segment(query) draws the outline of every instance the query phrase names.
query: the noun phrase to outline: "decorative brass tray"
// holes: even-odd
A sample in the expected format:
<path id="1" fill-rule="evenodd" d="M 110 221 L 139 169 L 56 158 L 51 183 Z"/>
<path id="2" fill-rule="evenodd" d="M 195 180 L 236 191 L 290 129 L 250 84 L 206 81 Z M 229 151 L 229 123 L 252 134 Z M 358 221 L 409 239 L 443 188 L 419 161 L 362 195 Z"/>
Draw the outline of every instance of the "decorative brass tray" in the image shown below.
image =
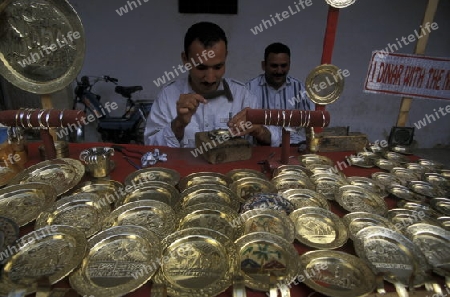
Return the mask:
<path id="1" fill-rule="evenodd" d="M 329 210 L 330 206 L 326 198 L 321 194 L 315 191 L 308 189 L 290 189 L 283 192 L 282 193 L 283 198 L 287 199 L 294 205 L 295 209 L 311 206 L 314 207 L 320 207 Z"/>
<path id="2" fill-rule="evenodd" d="M 198 297 L 215 296 L 226 290 L 232 283 L 233 276 L 237 272 L 236 249 L 234 244 L 224 235 L 220 233 L 209 229 L 201 228 L 191 228 L 175 232 L 167 237 L 162 242 L 162 258 L 168 260 L 163 262 L 155 278 L 154 282 L 161 285 L 167 285 L 167 295 L 181 297 Z"/>
<path id="3" fill-rule="evenodd" d="M 426 197 L 413 192 L 408 188 L 404 186 L 398 184 L 394 184 L 392 185 L 388 185 L 386 189 L 390 193 L 396 197 L 400 199 L 406 200 L 408 201 L 421 203 L 425 201 Z"/>
<path id="4" fill-rule="evenodd" d="M 423 166 L 427 167 L 431 172 L 436 172 L 436 171 L 444 168 L 444 166 L 443 164 L 432 160 L 426 159 L 420 159 L 416 162 Z"/>
<path id="5" fill-rule="evenodd" d="M 308 75 L 305 82 L 306 88 L 307 93 L 309 98 L 316 104 L 325 105 L 330 104 L 336 101 L 340 96 L 343 91 L 344 87 L 344 77 L 339 73 L 340 69 L 334 65 L 330 64 L 322 64 L 313 69 Z M 314 88 L 314 86 L 323 85 L 324 83 L 326 87 L 320 89 Z M 331 3 L 336 3 L 336 0 L 335 0 Z M 332 80 L 332 84 L 328 83 Z M 351 2 L 356 0 L 350 0 Z M 346 0 L 347 3 L 349 0 Z"/>
<path id="6" fill-rule="evenodd" d="M 222 204 L 226 205 L 237 211 L 239 210 L 240 206 L 240 201 L 236 194 L 227 187 L 222 185 L 216 184 L 218 185 L 200 185 L 192 186 L 183 191 L 180 195 L 180 201 L 178 205 L 177 211 L 183 208 L 200 203 L 210 202 Z"/>
<path id="7" fill-rule="evenodd" d="M 179 183 L 180 179 L 180 174 L 176 171 L 172 169 L 165 168 L 159 167 L 149 167 L 147 168 L 141 169 L 133 172 L 126 177 L 124 183 L 127 185 L 135 184 L 140 184 L 148 182 L 159 181 L 168 183 L 175 186 Z"/>
<path id="8" fill-rule="evenodd" d="M 238 198 L 244 201 L 250 198 L 253 194 L 258 193 L 277 193 L 277 190 L 274 184 L 267 180 L 259 178 L 250 177 L 246 177 L 234 182 L 230 185 L 230 189 L 237 194 Z"/>
<path id="9" fill-rule="evenodd" d="M 401 165 L 400 163 L 393 160 L 383 159 L 384 158 L 380 158 L 375 160 L 374 161 L 374 165 L 379 168 L 385 170 L 390 171 L 395 167 L 400 167 Z"/>
<path id="10" fill-rule="evenodd" d="M 450 231 L 450 216 L 440 216 L 442 217 L 438 217 L 437 220 L 440 223 L 441 227 L 448 231 Z"/>
<path id="11" fill-rule="evenodd" d="M 179 198 L 180 194 L 175 187 L 168 183 L 160 181 L 153 181 L 151 182 L 147 182 L 145 185 L 138 187 L 120 200 L 119 199 L 115 205 L 116 208 L 127 203 L 135 201 L 144 200 L 151 200 L 160 201 L 170 205 L 174 210 L 179 202 Z"/>
<path id="12" fill-rule="evenodd" d="M 427 272 L 431 268 L 427 262 L 424 255 L 416 245 L 400 233 L 380 226 L 369 226 L 358 232 L 354 240 L 354 245 L 356 253 L 359 257 L 366 261 L 376 274 L 380 273 L 384 275 L 384 279 L 394 284 L 398 288 L 404 286 L 410 286 L 411 282 L 415 286 L 422 286 L 429 278 Z"/>
<path id="13" fill-rule="evenodd" d="M 438 217 L 439 215 L 436 211 L 432 209 L 430 205 L 422 202 L 423 203 L 418 203 L 405 200 L 399 200 L 396 207 L 406 209 L 419 212 L 420 211 L 424 212 L 427 216 L 434 217 Z"/>
<path id="14" fill-rule="evenodd" d="M 240 180 L 241 178 L 250 177 L 255 177 L 264 179 L 268 179 L 266 175 L 263 173 L 259 171 L 251 169 L 233 169 L 226 174 L 227 178 L 228 178 L 233 182 Z"/>
<path id="15" fill-rule="evenodd" d="M 310 181 L 309 177 L 305 176 L 301 176 L 297 174 L 293 174 L 286 173 L 275 176 L 271 181 L 279 192 L 284 191 L 290 189 L 308 189 L 313 190 L 315 189 L 315 185 Z"/>
<path id="16" fill-rule="evenodd" d="M 110 203 L 115 202 L 110 200 L 117 200 L 117 193 L 120 193 L 120 190 L 125 188 L 123 184 L 117 181 L 108 179 L 97 179 L 90 181 L 86 181 L 79 185 L 73 190 L 72 194 L 81 193 L 93 193 L 97 194 L 100 199 L 100 202 L 103 198 L 109 201 L 106 203 L 112 204 Z M 106 199 L 109 196 L 114 199 Z"/>
<path id="17" fill-rule="evenodd" d="M 393 167 L 390 172 L 394 175 L 396 176 L 404 182 L 404 184 L 408 183 L 410 181 L 420 181 L 421 179 L 420 175 L 419 175 L 413 171 L 402 167 Z"/>
<path id="18" fill-rule="evenodd" d="M 390 148 L 390 150 L 393 152 L 398 153 L 404 155 L 412 155 L 413 153 L 412 148 L 408 146 L 399 145 L 395 145 Z"/>
<path id="19" fill-rule="evenodd" d="M 364 168 L 372 168 L 375 166 L 374 161 L 374 159 L 366 157 L 360 156 L 359 155 L 357 156 L 351 155 L 348 159 L 351 165 Z"/>
<path id="20" fill-rule="evenodd" d="M 345 209 L 350 212 L 357 212 L 361 211 L 368 212 L 376 214 L 383 216 L 387 212 L 388 208 L 386 203 L 383 198 L 376 194 L 362 187 L 357 186 L 353 185 L 346 185 L 340 187 L 337 195 L 336 196 L 336 201 Z"/>
<path id="21" fill-rule="evenodd" d="M 308 168 L 312 173 L 312 175 L 311 176 L 315 174 L 325 173 L 326 174 L 335 174 L 340 176 L 344 178 L 346 178 L 345 174 L 337 169 L 336 166 L 321 164 L 312 164 L 308 166 Z"/>
<path id="22" fill-rule="evenodd" d="M 15 176 L 10 182 L 9 185 L 19 184 L 23 184 L 31 182 L 40 182 L 49 184 L 55 188 L 58 196 L 66 192 L 79 183 L 85 172 L 85 167 L 80 161 L 68 158 L 59 158 L 61 159 L 56 159 L 44 161 L 29 167 Z"/>
<path id="23" fill-rule="evenodd" d="M 241 224 L 241 219 L 238 213 L 229 207 L 221 204 L 213 203 L 200 203 L 184 208 L 178 213 L 179 229 L 196 228 L 209 228 L 225 235 L 232 240 L 235 240 L 243 234 L 243 225 Z"/>
<path id="24" fill-rule="evenodd" d="M 371 178 L 355 176 L 349 176 L 351 177 L 347 177 L 347 182 L 348 181 L 350 185 L 353 185 L 361 187 L 373 192 L 381 197 L 385 197 L 387 196 L 387 192 L 385 191 L 385 187 L 383 186 L 375 180 Z"/>
<path id="25" fill-rule="evenodd" d="M 17 175 L 18 171 L 13 168 L 0 166 L 0 188 L 6 185 Z"/>
<path id="26" fill-rule="evenodd" d="M 396 176 L 390 173 L 382 172 L 376 172 L 371 175 L 372 179 L 373 179 L 383 186 L 387 187 L 387 186 L 396 184 L 401 185 L 405 185 L 406 183 L 402 180 Z"/>
<path id="27" fill-rule="evenodd" d="M 80 267 L 69 277 L 70 285 L 74 289 L 81 295 L 95 294 L 96 297 L 107 297 L 124 295 L 138 288 L 148 281 L 154 274 L 158 267 L 158 260 L 161 256 L 160 241 L 156 235 L 143 227 L 126 225 L 128 226 L 116 226 L 102 231 L 89 239 L 88 244 L 89 250 L 82 262 Z"/>
<path id="28" fill-rule="evenodd" d="M 450 199 L 448 198 L 434 198 L 430 200 L 430 204 L 433 209 L 440 213 L 444 216 L 450 216 Z"/>
<path id="29" fill-rule="evenodd" d="M 46 209 L 40 214 L 36 220 L 35 228 L 42 228 L 51 225 L 66 225 L 78 228 L 85 233 L 86 238 L 88 238 L 101 230 L 103 220 L 107 217 L 110 212 L 110 208 L 109 205 L 101 205 L 97 203 L 99 199 L 97 194 L 92 193 L 80 193 L 62 198 L 55 203 L 50 208 Z"/>
<path id="30" fill-rule="evenodd" d="M 117 208 L 109 214 L 109 215 L 103 222 L 102 229 L 107 229 L 115 226 L 130 225 L 141 226 L 155 233 L 159 237 L 160 241 L 176 229 L 176 216 L 174 210 L 168 205 L 166 203 L 154 200 L 141 200 L 139 201 L 129 202 Z"/>
<path id="31" fill-rule="evenodd" d="M 226 186 L 230 185 L 232 182 L 230 178 L 223 174 L 215 172 L 199 172 L 197 173 L 192 173 L 186 176 L 181 179 L 178 185 L 180 192 L 182 192 L 189 187 L 196 185 L 203 184 L 218 184 Z"/>
<path id="32" fill-rule="evenodd" d="M 298 241 L 310 247 L 321 249 L 334 249 L 340 247 L 345 244 L 348 238 L 348 233 L 346 228 L 341 220 L 337 215 L 330 211 L 322 208 L 314 207 L 306 207 L 296 210 L 290 214 L 290 218 L 294 222 L 295 230 L 295 236 Z"/>
<path id="33" fill-rule="evenodd" d="M 244 228 L 244 234 L 248 234 L 256 232 L 266 232 L 280 236 L 289 242 L 294 242 L 295 236 L 295 228 L 293 223 L 287 215 L 283 212 L 271 209 L 253 209 L 241 214 L 241 218 L 243 222 Z"/>
<path id="34" fill-rule="evenodd" d="M 436 173 L 425 173 L 423 176 L 423 180 L 438 188 L 443 191 L 447 192 L 448 194 L 450 191 L 450 180 L 444 176 L 440 174 Z"/>
<path id="35" fill-rule="evenodd" d="M 406 165 L 405 163 L 405 168 L 414 172 L 420 176 L 421 176 L 429 171 L 429 169 L 428 168 L 424 166 L 419 164 L 420 163 L 407 163 Z"/>
<path id="36" fill-rule="evenodd" d="M 428 182 L 420 181 L 409 181 L 407 184 L 409 189 L 418 194 L 421 195 L 431 198 L 438 196 L 438 190 L 430 184 Z"/>
<path id="37" fill-rule="evenodd" d="M 426 223 L 432 225 L 441 226 L 438 220 L 433 217 L 429 216 L 428 214 L 424 212 L 404 209 L 395 208 L 388 211 L 387 217 L 395 226 L 396 231 L 404 233 L 407 227 L 414 224 L 419 223 Z"/>
<path id="38" fill-rule="evenodd" d="M 334 164 L 334 162 L 329 158 L 325 156 L 314 154 L 304 154 L 306 155 L 301 155 L 299 158 L 301 162 L 304 166 L 308 168 L 308 166 L 314 164 L 329 165 L 333 166 Z"/>
<path id="39" fill-rule="evenodd" d="M 8 247 L 13 245 L 15 241 L 19 238 L 19 227 L 16 222 L 9 218 L 5 217 L 0 217 L 0 252 L 6 251 Z M 0 264 L 5 260 L 2 255 L 0 260 Z M 1 269 L 0 267 L 0 271 L 1 273 Z"/>
<path id="40" fill-rule="evenodd" d="M 55 188 L 46 183 L 36 182 L 32 182 L 24 184 L 8 186 L 0 190 L 0 216 L 4 216 L 9 218 L 16 222 L 19 226 L 23 226 L 36 219 L 41 212 L 51 206 L 57 198 Z"/>
<path id="41" fill-rule="evenodd" d="M 316 191 L 322 194 L 329 200 L 335 200 L 335 195 L 337 195 L 340 187 L 348 184 L 347 179 L 335 174 L 319 173 L 311 176 L 311 180 L 316 186 Z"/>
<path id="42" fill-rule="evenodd" d="M 405 164 L 410 162 L 410 159 L 404 155 L 394 152 L 389 151 L 385 151 L 383 154 L 384 158 L 398 162 L 402 164 Z"/>
<path id="43" fill-rule="evenodd" d="M 235 241 L 238 252 L 238 261 L 240 264 L 241 274 L 243 275 L 245 284 L 249 288 L 260 291 L 269 291 L 271 287 L 275 287 L 277 283 L 272 283 L 271 279 L 275 279 L 275 282 L 284 284 L 290 282 L 299 273 L 299 255 L 293 244 L 287 241 L 281 237 L 267 232 L 255 232 L 243 236 Z"/>
<path id="44" fill-rule="evenodd" d="M 18 252 L 8 259 L 5 264 L 2 277 L 7 284 L 27 288 L 36 286 L 37 281 L 43 278 L 48 278 L 49 284 L 54 284 L 66 276 L 80 264 L 85 254 L 87 245 L 86 239 L 84 233 L 76 228 L 62 225 L 51 225 L 37 230 L 24 236 L 18 240 Z"/>
<path id="45" fill-rule="evenodd" d="M 339 251 L 320 250 L 316 251 L 310 251 L 300 256 L 300 269 L 303 273 L 305 285 L 318 292 L 327 296 L 342 297 L 350 297 L 366 296 L 374 290 L 376 282 L 375 275 L 367 264 L 361 259 L 355 256 Z"/>
<path id="46" fill-rule="evenodd" d="M 303 166 L 299 165 L 282 165 L 278 167 L 273 171 L 273 177 L 275 177 L 281 174 L 296 174 L 307 177 L 307 178 L 312 175 L 312 174 L 311 170 Z"/>
<path id="47" fill-rule="evenodd" d="M 357 233 L 364 228 L 370 226 L 380 226 L 388 228 L 393 230 L 396 227 L 388 219 L 379 215 L 367 212 L 353 212 L 345 215 L 342 220 L 347 229 L 349 233 L 349 237 L 353 240 Z"/>

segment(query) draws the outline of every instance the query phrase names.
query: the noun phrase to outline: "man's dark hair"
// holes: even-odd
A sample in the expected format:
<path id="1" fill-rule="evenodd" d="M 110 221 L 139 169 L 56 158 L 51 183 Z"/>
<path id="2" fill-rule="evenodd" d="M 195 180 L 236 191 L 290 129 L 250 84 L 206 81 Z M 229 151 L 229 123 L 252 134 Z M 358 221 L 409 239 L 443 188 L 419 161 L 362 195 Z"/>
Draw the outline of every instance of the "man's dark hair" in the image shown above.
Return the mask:
<path id="1" fill-rule="evenodd" d="M 290 51 L 289 47 L 284 44 L 277 42 L 275 43 L 273 43 L 267 46 L 264 53 L 264 61 L 266 61 L 270 53 L 276 53 L 274 54 L 284 53 L 288 55 L 290 57 L 291 54 Z"/>
<path id="2" fill-rule="evenodd" d="M 206 47 L 210 47 L 217 42 L 224 40 L 226 48 L 227 46 L 227 38 L 225 33 L 221 27 L 216 24 L 209 22 L 200 22 L 191 26 L 188 30 L 185 35 L 184 42 L 184 51 L 187 57 L 188 55 L 189 47 L 194 40 L 198 39 L 202 45 L 206 48 Z"/>

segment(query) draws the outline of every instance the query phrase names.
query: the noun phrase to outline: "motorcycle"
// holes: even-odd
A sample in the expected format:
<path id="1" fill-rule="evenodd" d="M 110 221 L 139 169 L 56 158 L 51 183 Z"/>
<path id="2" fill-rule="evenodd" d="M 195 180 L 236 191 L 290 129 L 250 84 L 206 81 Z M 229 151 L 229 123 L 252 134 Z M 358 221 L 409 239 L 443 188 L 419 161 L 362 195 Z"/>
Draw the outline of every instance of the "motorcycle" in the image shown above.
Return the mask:
<path id="1" fill-rule="evenodd" d="M 146 122 L 146 118 L 149 112 L 149 108 L 144 102 L 132 100 L 132 96 L 135 92 L 143 90 L 143 86 L 118 86 L 118 79 L 108 76 L 94 77 L 92 83 L 88 76 L 83 76 L 79 82 L 77 78 L 77 85 L 74 90 L 75 94 L 73 109 L 81 109 L 86 112 L 87 111 L 96 116 L 97 130 L 101 136 L 102 142 L 123 143 L 129 143 L 144 144 L 143 136 Z M 114 117 L 110 115 L 112 106 L 118 107 L 117 103 L 113 102 L 107 102 L 103 105 L 101 102 L 101 96 L 97 94 L 93 93 L 92 89 L 98 81 L 110 82 L 116 85 L 115 89 L 115 93 L 119 94 L 126 99 L 125 113 L 118 117 Z M 78 140 L 84 140 L 84 126 L 76 130 L 76 135 L 72 137 Z"/>

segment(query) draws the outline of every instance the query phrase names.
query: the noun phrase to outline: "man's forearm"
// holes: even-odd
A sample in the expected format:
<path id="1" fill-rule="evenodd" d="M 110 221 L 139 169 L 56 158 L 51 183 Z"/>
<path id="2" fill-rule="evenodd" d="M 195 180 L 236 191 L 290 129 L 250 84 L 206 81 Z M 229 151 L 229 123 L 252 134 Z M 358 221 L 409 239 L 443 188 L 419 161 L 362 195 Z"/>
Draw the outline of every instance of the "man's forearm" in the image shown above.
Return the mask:
<path id="1" fill-rule="evenodd" d="M 178 119 L 179 118 L 175 118 L 171 123 L 171 128 L 176 138 L 180 141 L 183 139 L 186 126 L 181 123 Z"/>
<path id="2" fill-rule="evenodd" d="M 257 140 L 259 144 L 266 145 L 271 145 L 271 133 L 266 127 L 261 125 L 251 133 L 251 137 L 252 136 Z"/>

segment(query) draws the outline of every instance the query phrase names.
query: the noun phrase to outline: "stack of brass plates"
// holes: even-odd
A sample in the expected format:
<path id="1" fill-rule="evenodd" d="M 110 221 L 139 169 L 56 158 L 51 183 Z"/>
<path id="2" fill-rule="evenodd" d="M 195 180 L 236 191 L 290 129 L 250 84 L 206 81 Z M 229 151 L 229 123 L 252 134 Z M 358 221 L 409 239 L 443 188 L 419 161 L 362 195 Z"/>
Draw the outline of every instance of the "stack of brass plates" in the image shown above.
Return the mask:
<path id="1" fill-rule="evenodd" d="M 440 216 L 442 217 L 438 217 L 437 220 L 445 230 L 450 231 L 450 216 Z"/>
<path id="2" fill-rule="evenodd" d="M 376 282 L 375 275 L 367 264 L 361 259 L 353 255 L 338 251 L 322 250 L 308 252 L 300 256 L 300 272 L 304 279 L 304 283 L 309 287 L 318 292 L 327 296 L 342 297 L 353 297 L 366 296 L 374 290 Z"/>
<path id="3" fill-rule="evenodd" d="M 148 182 L 143 185 L 138 187 L 126 195 L 120 200 L 119 199 L 115 205 L 116 208 L 127 203 L 135 201 L 148 200 L 154 200 L 163 202 L 171 206 L 174 210 L 179 202 L 179 193 L 175 187 L 168 183 L 160 181 L 151 181 L 153 182 Z"/>
<path id="4" fill-rule="evenodd" d="M 117 208 L 109 214 L 109 215 L 103 222 L 102 229 L 107 229 L 115 226 L 130 225 L 141 226 L 155 233 L 161 240 L 174 231 L 176 227 L 176 216 L 174 211 L 168 204 L 155 200 L 141 200 L 139 201 L 129 202 Z"/>
<path id="5" fill-rule="evenodd" d="M 364 228 L 370 226 L 380 226 L 388 228 L 392 230 L 396 227 L 386 218 L 379 215 L 367 212 L 353 212 L 345 215 L 342 219 L 343 223 L 347 228 L 349 233 L 349 237 L 353 240 L 358 232 Z"/>
<path id="6" fill-rule="evenodd" d="M 49 184 L 55 188 L 58 196 L 66 192 L 79 183 L 85 172 L 85 167 L 80 161 L 68 158 L 62 158 L 60 159 L 56 159 L 44 161 L 29 167 L 14 177 L 9 183 L 10 185 L 27 183 L 32 182 L 40 182 Z"/>
<path id="7" fill-rule="evenodd" d="M 219 184 L 217 185 L 200 185 L 192 186 L 183 191 L 180 195 L 180 199 L 178 205 L 178 210 L 186 207 L 200 203 L 212 202 L 221 204 L 226 205 L 237 211 L 239 210 L 240 206 L 240 201 L 236 194 L 227 187 Z"/>
<path id="8" fill-rule="evenodd" d="M 258 209 L 254 210 L 250 210 L 240 215 L 243 221 L 244 229 L 244 234 L 248 234 L 256 232 L 266 232 L 274 234 L 280 236 L 289 242 L 293 242 L 295 238 L 295 232 L 293 223 L 290 219 L 286 214 L 286 213 L 275 210 L 269 209 Z"/>
<path id="9" fill-rule="evenodd" d="M 253 196 L 253 194 L 260 193 L 277 193 L 277 190 L 274 184 L 269 181 L 268 180 L 254 177 L 246 177 L 234 182 L 230 185 L 230 189 L 243 201 L 247 200 Z"/>
<path id="10" fill-rule="evenodd" d="M 399 208 L 406 209 L 418 212 L 421 211 L 427 215 L 427 216 L 434 217 L 438 217 L 439 215 L 436 211 L 432 209 L 430 205 L 426 203 L 421 203 L 413 202 L 405 200 L 402 200 L 398 201 L 397 206 Z"/>
<path id="11" fill-rule="evenodd" d="M 450 180 L 450 169 L 442 169 L 438 171 L 441 175 L 445 177 L 449 180 Z"/>
<path id="12" fill-rule="evenodd" d="M 173 185 L 171 186 L 176 186 L 179 182 L 180 178 L 180 174 L 176 171 L 171 169 L 159 167 L 150 167 L 142 169 L 133 172 L 126 177 L 124 183 L 127 185 L 131 185 L 142 184 L 148 182 L 158 181 L 167 183 Z"/>
<path id="13" fill-rule="evenodd" d="M 225 175 L 232 181 L 230 182 L 234 182 L 246 177 L 255 177 L 265 179 L 267 179 L 267 177 L 264 173 L 251 169 L 235 169 L 230 171 Z"/>
<path id="14" fill-rule="evenodd" d="M 53 204 L 57 197 L 56 192 L 54 187 L 47 183 L 35 182 L 28 182 L 30 183 L 8 186 L 0 190 L 0 216 L 4 216 L 9 218 L 16 222 L 19 226 L 23 226 L 37 218 L 41 212 L 49 208 Z"/>
<path id="15" fill-rule="evenodd" d="M 282 197 L 289 201 L 293 204 L 295 209 L 311 206 L 314 207 L 320 207 L 329 210 L 330 206 L 326 198 L 321 194 L 315 191 L 307 189 L 290 189 L 282 192 Z"/>
<path id="16" fill-rule="evenodd" d="M 167 292 L 169 296 L 185 297 L 214 296 L 218 295 L 231 286 L 233 277 L 237 273 L 236 248 L 232 241 L 224 235 L 215 231 L 203 228 L 191 228 L 183 230 L 177 231 L 165 238 L 162 242 L 162 258 L 167 260 L 163 261 L 161 267 L 154 279 L 154 283 L 167 287 Z"/>
<path id="17" fill-rule="evenodd" d="M 43 211 L 36 220 L 35 228 L 43 228 L 44 226 L 55 225 L 66 225 L 78 228 L 84 232 L 87 238 L 88 238 L 101 230 L 103 220 L 107 217 L 110 212 L 110 208 L 109 205 L 101 205 L 98 203 L 98 195 L 91 193 L 79 193 L 71 196 L 64 197 L 53 204 L 53 206 Z"/>
<path id="18" fill-rule="evenodd" d="M 335 197 L 338 193 L 340 187 L 348 184 L 347 179 L 335 174 L 327 173 L 319 173 L 311 176 L 311 180 L 316 187 L 316 191 L 322 194 L 329 200 L 335 200 Z"/>
<path id="19" fill-rule="evenodd" d="M 186 189 L 192 186 L 197 185 L 211 184 L 215 185 L 217 184 L 227 186 L 229 186 L 232 182 L 230 178 L 223 174 L 215 172 L 199 172 L 197 173 L 193 173 L 186 176 L 181 179 L 178 185 L 180 192 L 182 192 Z"/>
<path id="20" fill-rule="evenodd" d="M 245 284 L 249 288 L 260 291 L 268 291 L 277 287 L 277 284 L 289 284 L 292 279 L 297 276 L 299 270 L 298 253 L 293 244 L 292 244 L 281 237 L 267 232 L 255 232 L 243 236 L 235 241 L 238 252 L 238 261 L 240 265 L 241 274 L 243 275 Z"/>
<path id="21" fill-rule="evenodd" d="M 337 215 L 330 211 L 319 207 L 305 207 L 296 210 L 290 214 L 290 218 L 294 222 L 295 230 L 295 236 L 298 241 L 310 247 L 321 249 L 334 249 L 340 247 L 345 244 L 348 239 L 348 233 L 346 228 L 341 220 Z"/>
<path id="22" fill-rule="evenodd" d="M 350 185 L 340 186 L 337 196 L 336 194 L 336 200 L 342 207 L 348 211 L 353 212 L 367 212 L 377 214 L 383 216 L 387 212 L 388 208 L 386 203 L 383 198 L 376 194 L 364 188 L 359 186 Z"/>
<path id="23" fill-rule="evenodd" d="M 154 233 L 140 226 L 117 226 L 104 230 L 90 238 L 88 242 L 89 251 L 83 260 L 80 267 L 70 276 L 69 280 L 72 288 L 76 290 L 80 295 L 84 295 L 95 294 L 96 297 L 107 297 L 124 295 L 135 290 L 147 282 L 156 272 L 161 254 L 159 239 Z"/>
<path id="24" fill-rule="evenodd" d="M 385 197 L 389 194 L 385 191 L 385 187 L 383 186 L 373 179 L 365 177 L 353 176 L 349 177 L 347 177 L 347 181 L 348 181 L 350 185 L 354 185 L 357 186 L 362 187 L 372 192 L 373 192 L 381 197 Z"/>
<path id="25" fill-rule="evenodd" d="M 398 145 L 398 144 L 391 147 L 390 148 L 391 151 L 399 154 L 406 155 L 412 155 L 413 153 L 412 148 L 410 146 Z"/>
<path id="26" fill-rule="evenodd" d="M 284 212 L 289 215 L 294 209 L 294 205 L 288 200 L 284 198 L 281 194 L 269 193 L 256 193 L 241 206 L 241 212 L 244 212 L 255 209 L 271 209 Z"/>
<path id="27" fill-rule="evenodd" d="M 279 192 L 290 189 L 307 189 L 314 190 L 315 186 L 311 181 L 308 176 L 304 176 L 297 174 L 282 173 L 274 177 L 271 181 Z"/>

